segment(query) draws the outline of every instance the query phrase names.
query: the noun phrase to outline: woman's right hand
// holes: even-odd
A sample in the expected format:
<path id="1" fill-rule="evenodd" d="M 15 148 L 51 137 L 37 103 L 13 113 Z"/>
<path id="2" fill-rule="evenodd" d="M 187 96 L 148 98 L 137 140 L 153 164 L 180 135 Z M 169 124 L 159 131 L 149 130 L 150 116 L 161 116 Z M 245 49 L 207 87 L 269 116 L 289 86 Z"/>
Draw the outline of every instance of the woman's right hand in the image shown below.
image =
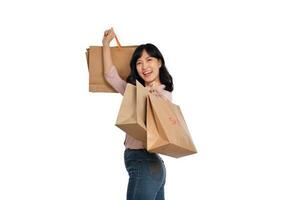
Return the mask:
<path id="1" fill-rule="evenodd" d="M 113 28 L 111 28 L 109 29 L 104 31 L 104 33 L 102 41 L 103 46 L 106 45 L 110 46 L 109 45 L 110 43 L 115 36 L 115 34 Z"/>

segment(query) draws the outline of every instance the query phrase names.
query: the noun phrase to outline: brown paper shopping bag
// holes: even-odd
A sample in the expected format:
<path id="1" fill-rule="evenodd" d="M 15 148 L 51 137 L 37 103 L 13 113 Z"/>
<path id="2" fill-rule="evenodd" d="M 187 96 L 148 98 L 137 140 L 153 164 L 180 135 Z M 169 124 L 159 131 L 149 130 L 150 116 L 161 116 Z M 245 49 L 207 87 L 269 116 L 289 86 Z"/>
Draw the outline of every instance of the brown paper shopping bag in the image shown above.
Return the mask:
<path id="1" fill-rule="evenodd" d="M 86 57 L 88 65 L 89 77 L 89 92 L 116 92 L 114 88 L 110 86 L 107 82 L 104 77 L 103 58 L 102 50 L 103 50 L 102 46 L 90 46 L 87 50 Z M 117 47 L 111 47 L 111 52 L 112 60 L 117 69 L 120 76 L 125 81 L 130 73 L 130 61 L 133 53 L 137 46 L 121 46 L 116 37 L 118 45 Z"/>
<path id="2" fill-rule="evenodd" d="M 169 101 L 164 100 L 157 97 L 151 94 L 148 94 L 147 101 L 147 122 L 146 120 L 147 128 L 147 150 L 151 152 L 155 152 L 177 158 L 188 155 L 196 153 L 197 151 L 194 145 L 186 123 L 182 114 L 179 106 Z"/>
<path id="3" fill-rule="evenodd" d="M 117 118 L 116 125 L 118 127 L 128 134 L 137 139 L 145 143 L 147 138 L 146 135 L 147 130 L 146 129 L 146 99 L 148 91 L 144 86 L 137 81 L 135 86 L 129 83 L 127 84 Z"/>

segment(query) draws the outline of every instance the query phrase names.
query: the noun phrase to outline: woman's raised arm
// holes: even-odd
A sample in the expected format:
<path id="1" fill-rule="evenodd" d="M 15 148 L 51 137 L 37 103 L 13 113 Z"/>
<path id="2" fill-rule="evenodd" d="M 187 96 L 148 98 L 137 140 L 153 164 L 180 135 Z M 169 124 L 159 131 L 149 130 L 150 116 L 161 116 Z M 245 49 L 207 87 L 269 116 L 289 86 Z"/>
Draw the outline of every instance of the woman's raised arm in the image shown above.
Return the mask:
<path id="1" fill-rule="evenodd" d="M 110 44 L 111 40 L 115 37 L 115 34 L 113 28 L 112 28 L 105 31 L 104 34 L 102 41 L 103 47 L 103 56 L 104 72 L 104 76 L 106 80 L 115 90 L 123 95 L 125 91 L 126 85 L 127 83 L 120 77 L 118 72 L 116 68 L 113 63 L 111 55 Z"/>

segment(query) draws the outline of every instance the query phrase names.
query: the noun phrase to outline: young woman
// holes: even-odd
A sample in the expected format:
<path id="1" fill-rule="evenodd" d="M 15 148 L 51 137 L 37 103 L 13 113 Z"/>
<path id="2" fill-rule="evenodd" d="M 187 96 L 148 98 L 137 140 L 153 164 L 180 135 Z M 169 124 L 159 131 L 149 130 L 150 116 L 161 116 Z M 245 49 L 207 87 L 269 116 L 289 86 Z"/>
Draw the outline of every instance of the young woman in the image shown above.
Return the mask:
<path id="1" fill-rule="evenodd" d="M 102 42 L 103 46 L 104 74 L 107 81 L 117 91 L 123 95 L 126 87 L 127 82 L 135 85 L 136 79 L 142 84 L 152 93 L 161 98 L 171 101 L 171 93 L 173 90 L 173 82 L 172 77 L 169 73 L 165 65 L 164 59 L 157 47 L 152 44 L 145 44 L 138 46 L 133 54 L 130 62 L 131 72 L 126 81 L 121 79 L 115 66 L 112 61 L 110 49 L 110 42 L 115 36 L 113 29 L 112 28 L 105 31 Z M 127 191 L 127 200 L 164 200 L 164 187 L 166 180 L 166 171 L 164 163 L 162 159 L 158 154 L 148 152 L 142 142 L 126 134 L 124 158 L 126 169 L 129 175 L 129 179 Z"/>

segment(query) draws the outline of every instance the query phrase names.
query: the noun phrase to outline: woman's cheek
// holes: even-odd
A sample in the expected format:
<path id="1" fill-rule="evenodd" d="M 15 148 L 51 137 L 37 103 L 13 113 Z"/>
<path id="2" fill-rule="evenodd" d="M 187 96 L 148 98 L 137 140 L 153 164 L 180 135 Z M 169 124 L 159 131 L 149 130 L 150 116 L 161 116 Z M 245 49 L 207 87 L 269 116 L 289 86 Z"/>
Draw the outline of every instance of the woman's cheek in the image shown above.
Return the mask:
<path id="1" fill-rule="evenodd" d="M 143 77 L 143 75 L 140 68 L 137 69 L 137 70 L 140 77 Z"/>
<path id="2" fill-rule="evenodd" d="M 155 72 L 155 77 L 159 76 L 159 71 L 157 69 Z"/>

